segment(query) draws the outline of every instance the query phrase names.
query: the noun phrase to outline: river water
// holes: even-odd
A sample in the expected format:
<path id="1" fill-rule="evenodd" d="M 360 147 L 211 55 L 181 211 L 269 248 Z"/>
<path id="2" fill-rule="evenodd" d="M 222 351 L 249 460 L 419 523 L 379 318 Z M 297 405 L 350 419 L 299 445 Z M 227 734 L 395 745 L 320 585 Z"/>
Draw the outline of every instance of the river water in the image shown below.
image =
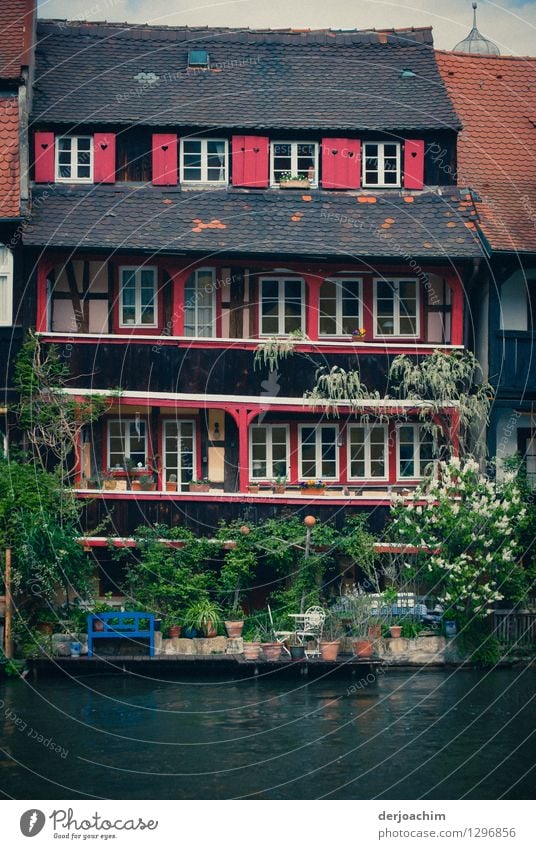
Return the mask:
<path id="1" fill-rule="evenodd" d="M 536 782 L 536 672 L 526 668 L 495 671 L 387 672 L 365 687 L 364 682 L 330 677 L 308 683 L 300 677 L 282 679 L 273 675 L 236 682 L 223 677 L 151 680 L 140 676 L 116 674 L 0 682 L 0 787 L 5 797 L 19 799 L 107 798 L 200 799 L 258 798 L 263 799 L 458 799 L 533 799 Z"/>

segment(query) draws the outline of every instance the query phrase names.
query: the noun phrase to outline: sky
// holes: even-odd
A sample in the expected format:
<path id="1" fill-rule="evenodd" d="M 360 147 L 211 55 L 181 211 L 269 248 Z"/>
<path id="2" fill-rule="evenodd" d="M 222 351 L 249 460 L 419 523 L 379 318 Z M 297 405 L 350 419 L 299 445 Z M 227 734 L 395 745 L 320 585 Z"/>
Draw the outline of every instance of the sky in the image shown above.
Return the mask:
<path id="1" fill-rule="evenodd" d="M 355 28 L 359 29 L 432 25 L 436 47 L 450 49 L 468 34 L 472 24 L 471 0 L 401 0 L 394 2 L 387 0 L 211 0 L 104 0 L 39 0 L 39 15 L 43 17 L 147 23 L 159 25 L 222 26 L 234 27 Z M 536 0 L 480 0 L 478 11 L 478 29 L 498 45 L 502 54 L 536 55 Z"/>

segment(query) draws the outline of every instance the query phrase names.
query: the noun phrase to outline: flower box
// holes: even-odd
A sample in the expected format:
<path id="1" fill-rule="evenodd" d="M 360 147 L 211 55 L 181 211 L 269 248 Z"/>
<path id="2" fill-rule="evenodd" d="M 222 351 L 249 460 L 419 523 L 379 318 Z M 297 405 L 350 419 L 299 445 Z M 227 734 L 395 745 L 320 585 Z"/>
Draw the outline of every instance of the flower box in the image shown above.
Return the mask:
<path id="1" fill-rule="evenodd" d="M 325 487 L 301 487 L 301 494 L 307 496 L 312 496 L 310 495 L 318 496 L 324 496 L 326 491 Z"/>
<path id="2" fill-rule="evenodd" d="M 191 483 L 187 486 L 189 486 L 189 492 L 199 493 L 202 492 L 210 492 L 210 484 L 202 483 Z"/>
<path id="3" fill-rule="evenodd" d="M 310 181 L 307 179 L 291 179 L 289 180 L 281 180 L 279 183 L 279 187 L 282 189 L 310 189 Z"/>

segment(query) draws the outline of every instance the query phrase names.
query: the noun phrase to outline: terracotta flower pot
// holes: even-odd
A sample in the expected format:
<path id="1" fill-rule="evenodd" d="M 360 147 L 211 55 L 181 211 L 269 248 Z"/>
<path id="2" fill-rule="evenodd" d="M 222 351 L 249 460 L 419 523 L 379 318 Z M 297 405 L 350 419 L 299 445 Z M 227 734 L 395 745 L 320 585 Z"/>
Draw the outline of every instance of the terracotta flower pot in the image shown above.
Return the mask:
<path id="1" fill-rule="evenodd" d="M 212 622 L 208 622 L 206 626 L 204 628 L 204 633 L 206 638 L 215 638 L 217 635 L 217 629 L 213 624 Z"/>
<path id="2" fill-rule="evenodd" d="M 396 625 L 394 625 L 389 627 L 390 634 L 392 638 L 400 638 L 402 631 L 402 626 Z"/>
<path id="3" fill-rule="evenodd" d="M 241 637 L 244 624 L 244 620 L 226 620 L 225 625 L 227 632 L 229 638 L 233 639 Z"/>
<path id="4" fill-rule="evenodd" d="M 93 626 L 92 624 L 93 631 L 100 632 L 104 631 L 104 622 L 100 619 L 94 619 L 93 622 Z"/>
<path id="5" fill-rule="evenodd" d="M 209 492 L 210 490 L 210 485 L 208 484 L 196 484 L 190 483 L 189 486 L 189 491 L 192 492 Z"/>
<path id="6" fill-rule="evenodd" d="M 252 484 L 248 485 L 248 492 L 252 494 L 258 494 L 260 491 L 260 486 L 256 484 Z"/>
<path id="7" fill-rule="evenodd" d="M 308 487 L 301 489 L 301 494 L 307 496 L 321 496 L 325 495 L 325 488 L 320 488 Z"/>
<path id="8" fill-rule="evenodd" d="M 355 639 L 352 643 L 353 650 L 356 657 L 364 658 L 365 657 L 372 657 L 374 648 L 372 640 L 361 638 L 359 639 Z"/>
<path id="9" fill-rule="evenodd" d="M 141 491 L 141 484 L 138 482 L 140 481 L 132 481 L 131 486 L 132 491 Z"/>
<path id="10" fill-rule="evenodd" d="M 374 625 L 370 625 L 368 629 L 368 636 L 373 639 L 380 639 L 382 635 L 382 627 L 378 623 Z"/>
<path id="11" fill-rule="evenodd" d="M 267 661 L 276 661 L 280 659 L 282 650 L 282 645 L 279 643 L 273 643 L 263 643 L 262 648 L 264 655 Z"/>
<path id="12" fill-rule="evenodd" d="M 339 653 L 340 647 L 340 640 L 328 641 L 320 641 L 320 651 L 322 660 L 327 661 L 336 661 Z"/>
<path id="13" fill-rule="evenodd" d="M 177 490 L 177 483 L 175 482 L 166 482 L 166 491 L 169 492 L 176 492 Z"/>
<path id="14" fill-rule="evenodd" d="M 48 622 L 41 622 L 37 624 L 36 628 L 41 634 L 49 636 L 53 634 L 54 630 L 53 624 Z"/>
<path id="15" fill-rule="evenodd" d="M 245 660 L 257 660 L 259 657 L 261 649 L 261 644 L 258 642 L 245 642 L 243 652 Z"/>
<path id="16" fill-rule="evenodd" d="M 176 638 L 180 637 L 181 633 L 181 626 L 179 625 L 174 625 L 169 628 L 169 637 L 172 638 Z"/>
<path id="17" fill-rule="evenodd" d="M 274 485 L 273 488 L 273 493 L 276 494 L 285 494 L 286 489 L 286 485 Z"/>

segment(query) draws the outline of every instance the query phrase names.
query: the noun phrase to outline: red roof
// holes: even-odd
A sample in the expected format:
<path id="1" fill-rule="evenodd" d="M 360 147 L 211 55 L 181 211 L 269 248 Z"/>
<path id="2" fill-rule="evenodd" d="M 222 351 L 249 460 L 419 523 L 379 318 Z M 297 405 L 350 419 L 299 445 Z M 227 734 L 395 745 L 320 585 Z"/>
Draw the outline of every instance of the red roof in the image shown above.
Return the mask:
<path id="1" fill-rule="evenodd" d="M 33 20 L 35 0 L 0 0 L 0 79 L 15 79 L 19 77 L 21 72 L 21 66 L 28 64 L 28 53 L 33 34 Z"/>
<path id="2" fill-rule="evenodd" d="M 14 97 L 2 97 L 0 101 L 0 218 L 18 217 L 20 213 L 20 200 L 19 138 L 18 98 Z"/>
<path id="3" fill-rule="evenodd" d="M 505 251 L 536 251 L 536 57 L 488 57 L 436 51 L 440 71 L 452 100 L 464 126 L 458 140 L 458 184 L 473 188 L 481 196 L 476 206 L 480 216 L 482 230 L 493 249 Z"/>

